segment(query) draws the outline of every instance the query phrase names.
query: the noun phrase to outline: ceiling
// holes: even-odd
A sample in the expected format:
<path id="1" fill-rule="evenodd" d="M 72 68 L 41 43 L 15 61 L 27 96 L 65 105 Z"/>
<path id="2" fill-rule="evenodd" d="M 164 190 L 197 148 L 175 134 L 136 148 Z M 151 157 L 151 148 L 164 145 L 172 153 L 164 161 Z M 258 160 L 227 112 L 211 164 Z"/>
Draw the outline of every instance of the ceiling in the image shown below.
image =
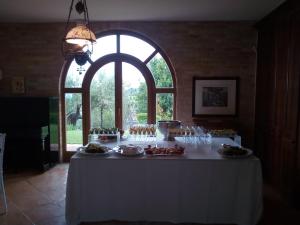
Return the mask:
<path id="1" fill-rule="evenodd" d="M 261 19 L 286 0 L 86 0 L 91 21 L 230 21 L 247 20 L 256 21 Z M 1 0 L 0 15 L 0 22 L 23 22 L 28 23 L 35 22 L 66 22 L 71 0 Z M 76 19 L 77 14 L 74 10 L 71 18 Z"/>

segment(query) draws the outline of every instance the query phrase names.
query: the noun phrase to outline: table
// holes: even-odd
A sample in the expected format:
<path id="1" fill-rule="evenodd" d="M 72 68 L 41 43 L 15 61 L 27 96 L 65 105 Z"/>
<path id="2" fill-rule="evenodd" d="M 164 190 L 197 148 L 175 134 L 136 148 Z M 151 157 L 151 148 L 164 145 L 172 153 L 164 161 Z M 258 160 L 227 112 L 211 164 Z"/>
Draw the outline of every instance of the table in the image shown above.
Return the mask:
<path id="1" fill-rule="evenodd" d="M 66 220 L 68 225 L 76 225 L 83 221 L 87 222 L 112 220 L 133 221 L 166 221 L 178 223 L 188 222 L 209 224 L 214 223 L 248 225 L 255 225 L 260 217 L 262 210 L 262 180 L 260 160 L 254 156 L 244 159 L 224 159 L 209 145 L 188 145 L 184 156 L 153 157 L 149 156 L 135 157 L 123 157 L 112 154 L 106 157 L 100 156 L 87 156 L 77 153 L 71 158 L 67 181 L 66 202 Z M 234 144 L 232 140 L 225 138 L 214 138 L 212 146 L 216 146 L 221 143 Z M 163 142 L 160 144 L 174 145 L 174 142 Z M 177 144 L 184 145 L 180 139 Z"/>

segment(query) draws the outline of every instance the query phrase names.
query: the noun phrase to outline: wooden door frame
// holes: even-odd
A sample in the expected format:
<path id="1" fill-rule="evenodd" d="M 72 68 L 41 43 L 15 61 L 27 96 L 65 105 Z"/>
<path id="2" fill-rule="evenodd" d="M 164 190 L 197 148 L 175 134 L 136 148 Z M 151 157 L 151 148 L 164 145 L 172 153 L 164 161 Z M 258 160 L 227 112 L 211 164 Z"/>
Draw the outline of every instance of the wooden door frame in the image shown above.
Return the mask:
<path id="1" fill-rule="evenodd" d="M 123 62 L 128 63 L 137 68 L 141 73 L 145 79 L 147 85 L 148 97 L 148 113 L 147 111 L 148 119 L 148 123 L 155 123 L 155 105 L 156 101 L 155 97 L 156 93 L 155 86 L 155 82 L 150 71 L 146 65 L 136 58 L 130 55 L 125 54 L 121 53 L 116 53 L 107 55 L 95 61 L 87 71 L 82 84 L 83 94 L 83 111 L 82 115 L 84 131 L 83 133 L 84 137 L 84 143 L 87 143 L 87 135 L 90 129 L 90 122 L 91 124 L 90 115 L 90 86 L 93 78 L 97 71 L 105 65 L 114 61 L 118 65 L 114 66 L 119 70 L 120 70 Z M 115 122 L 117 127 L 122 128 L 122 98 L 119 97 L 123 95 L 122 94 L 122 79 L 119 79 L 118 83 L 115 84 L 116 90 L 115 96 L 116 96 L 115 100 L 116 122 Z M 117 75 L 122 73 L 122 71 L 116 71 L 115 72 Z M 121 74 L 118 78 L 122 78 Z M 121 90 L 117 90 L 119 87 Z"/>

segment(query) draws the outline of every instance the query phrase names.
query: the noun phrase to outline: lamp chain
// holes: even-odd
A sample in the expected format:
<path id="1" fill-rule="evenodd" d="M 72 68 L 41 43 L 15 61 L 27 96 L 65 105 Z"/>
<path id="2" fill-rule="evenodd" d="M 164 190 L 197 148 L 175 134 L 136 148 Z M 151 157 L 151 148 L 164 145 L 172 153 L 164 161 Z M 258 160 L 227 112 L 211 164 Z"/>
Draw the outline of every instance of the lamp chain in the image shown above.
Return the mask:
<path id="1" fill-rule="evenodd" d="M 67 23 L 65 27 L 65 35 L 67 32 L 68 28 L 71 15 L 72 9 L 73 11 L 73 6 L 74 0 L 72 0 L 71 3 L 68 16 Z"/>
<path id="2" fill-rule="evenodd" d="M 87 7 L 86 0 L 82 0 L 84 1 L 85 13 L 84 15 L 87 22 L 86 26 L 87 26 L 89 30 L 90 36 L 92 36 L 91 33 L 91 29 L 90 24 L 88 11 Z M 93 43 L 91 46 L 91 49 L 92 47 L 91 52 L 93 52 Z"/>

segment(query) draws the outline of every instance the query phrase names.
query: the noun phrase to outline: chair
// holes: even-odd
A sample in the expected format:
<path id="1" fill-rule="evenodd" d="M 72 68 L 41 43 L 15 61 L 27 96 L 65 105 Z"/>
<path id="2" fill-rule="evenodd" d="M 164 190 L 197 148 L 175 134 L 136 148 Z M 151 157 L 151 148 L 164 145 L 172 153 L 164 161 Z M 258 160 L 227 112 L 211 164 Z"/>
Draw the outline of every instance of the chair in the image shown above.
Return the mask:
<path id="1" fill-rule="evenodd" d="M 1 205 L 4 203 L 4 207 L 5 211 L 4 212 L 0 212 L 0 214 L 5 214 L 7 211 L 7 205 L 5 192 L 3 178 L 3 157 L 4 153 L 5 139 L 6 134 L 0 133 L 0 199 L 1 197 L 0 201 L 2 202 Z M 2 207 L 1 208 L 2 210 Z"/>

